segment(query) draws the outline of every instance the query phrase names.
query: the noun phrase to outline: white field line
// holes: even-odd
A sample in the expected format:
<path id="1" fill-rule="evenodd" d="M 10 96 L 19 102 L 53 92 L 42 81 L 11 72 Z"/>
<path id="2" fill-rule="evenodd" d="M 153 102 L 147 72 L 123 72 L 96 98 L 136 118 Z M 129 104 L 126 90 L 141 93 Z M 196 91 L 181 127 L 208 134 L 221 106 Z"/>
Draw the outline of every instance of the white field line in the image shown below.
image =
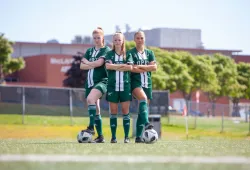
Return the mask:
<path id="1" fill-rule="evenodd" d="M 108 156 L 92 155 L 38 155 L 34 154 L 22 155 L 15 155 L 7 154 L 5 155 L 0 155 L 0 162 L 103 162 L 108 163 L 106 162 L 128 163 L 196 163 L 215 164 L 219 163 L 228 164 L 250 164 L 250 157 L 225 156 L 220 157 L 186 156 L 179 156 L 181 157 L 173 156 L 117 156 L 111 155 L 113 156 L 107 155 Z"/>

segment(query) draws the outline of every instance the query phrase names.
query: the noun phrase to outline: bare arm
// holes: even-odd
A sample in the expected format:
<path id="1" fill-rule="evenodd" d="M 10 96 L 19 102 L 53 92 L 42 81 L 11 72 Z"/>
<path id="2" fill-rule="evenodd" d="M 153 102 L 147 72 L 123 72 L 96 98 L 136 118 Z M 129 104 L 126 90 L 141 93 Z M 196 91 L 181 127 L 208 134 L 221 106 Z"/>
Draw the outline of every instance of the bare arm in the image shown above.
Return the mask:
<path id="1" fill-rule="evenodd" d="M 104 58 L 99 58 L 98 60 L 91 62 L 90 63 L 87 59 L 83 58 L 82 61 L 83 63 L 91 66 L 95 68 L 98 67 L 102 66 L 104 63 Z"/>
<path id="2" fill-rule="evenodd" d="M 142 73 L 146 71 L 137 67 L 139 65 L 134 65 L 131 72 L 138 73 Z"/>
<path id="3" fill-rule="evenodd" d="M 83 63 L 80 64 L 80 69 L 83 70 L 89 70 L 95 68 L 91 66 Z"/>
<path id="4" fill-rule="evenodd" d="M 123 64 L 125 65 L 117 70 L 120 71 L 131 71 L 132 69 L 132 65 Z"/>
<path id="5" fill-rule="evenodd" d="M 124 71 L 131 71 L 132 70 L 132 66 L 131 65 L 123 64 L 116 64 L 106 63 L 106 68 L 109 70 Z"/>
<path id="6" fill-rule="evenodd" d="M 156 71 L 157 69 L 157 65 L 155 64 L 153 65 L 138 65 L 137 67 L 143 70 L 148 72 L 151 71 Z"/>

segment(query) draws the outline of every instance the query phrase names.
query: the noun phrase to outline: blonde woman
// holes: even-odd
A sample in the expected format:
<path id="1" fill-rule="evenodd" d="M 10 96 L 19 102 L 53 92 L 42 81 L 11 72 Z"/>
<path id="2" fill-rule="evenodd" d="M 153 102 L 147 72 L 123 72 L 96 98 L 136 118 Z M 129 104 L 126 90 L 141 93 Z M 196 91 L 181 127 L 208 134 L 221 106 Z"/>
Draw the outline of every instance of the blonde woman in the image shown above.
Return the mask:
<path id="1" fill-rule="evenodd" d="M 152 98 L 152 84 L 151 73 L 152 71 L 156 71 L 157 67 L 154 53 L 150 50 L 145 48 L 145 36 L 144 32 L 140 31 L 137 31 L 134 36 L 134 40 L 136 44 L 136 47 L 128 51 L 128 56 L 132 56 L 134 64 L 131 75 L 131 88 L 133 96 L 138 100 L 139 104 L 139 112 L 136 124 L 136 137 L 135 142 L 138 143 L 143 143 L 143 141 L 141 137 L 142 136 L 143 128 L 148 129 L 152 129 L 153 127 L 154 126 L 149 123 L 148 116 L 148 107 L 149 103 Z"/>
<path id="2" fill-rule="evenodd" d="M 107 93 L 106 98 L 109 103 L 110 111 L 110 125 L 112 136 L 111 143 L 117 143 L 116 134 L 117 125 L 118 103 L 122 104 L 121 105 L 123 116 L 123 124 L 125 137 L 124 139 L 124 143 L 129 143 L 129 136 L 128 138 L 130 127 L 130 118 L 129 111 L 130 101 L 132 100 L 130 80 L 130 71 L 132 70 L 132 66 L 133 62 L 132 57 L 126 56 L 125 41 L 125 36 L 120 32 L 118 32 L 113 35 L 113 49 L 107 53 L 106 58 L 106 68 L 108 72 L 108 82 Z"/>
<path id="3" fill-rule="evenodd" d="M 92 34 L 95 46 L 87 50 L 81 62 L 80 68 L 84 70 L 88 70 L 87 81 L 86 79 L 85 87 L 86 91 L 85 96 L 87 100 L 89 117 L 89 125 L 86 130 L 82 130 L 95 135 L 94 126 L 95 125 L 98 136 L 93 142 L 98 143 L 104 143 L 105 141 L 103 136 L 102 127 L 102 121 L 100 113 L 100 108 L 99 99 L 106 93 L 107 89 L 107 75 L 104 65 L 105 67 L 105 59 L 104 59 L 107 52 L 110 51 L 110 48 L 104 45 L 104 33 L 102 29 L 103 28 L 98 27 L 98 28 L 94 30 Z"/>

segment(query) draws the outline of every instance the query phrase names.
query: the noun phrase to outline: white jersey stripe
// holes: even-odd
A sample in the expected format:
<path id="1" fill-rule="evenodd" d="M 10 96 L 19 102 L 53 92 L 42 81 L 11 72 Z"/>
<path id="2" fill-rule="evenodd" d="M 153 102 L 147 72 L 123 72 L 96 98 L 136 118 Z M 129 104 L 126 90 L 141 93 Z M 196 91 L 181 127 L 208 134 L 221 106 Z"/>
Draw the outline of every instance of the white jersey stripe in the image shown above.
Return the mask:
<path id="1" fill-rule="evenodd" d="M 115 87 L 115 91 L 119 91 L 119 80 L 120 74 L 119 73 L 121 72 L 117 71 L 116 72 L 116 80 Z"/>
<path id="2" fill-rule="evenodd" d="M 120 71 L 120 91 L 124 91 L 124 78 L 123 80 L 124 72 L 122 71 Z"/>
<path id="3" fill-rule="evenodd" d="M 94 69 L 90 69 L 88 72 L 88 88 L 92 87 L 94 84 L 93 76 L 94 74 Z M 97 56 L 99 52 L 99 50 L 96 51 L 94 48 L 93 51 L 91 58 L 93 58 Z"/>
<path id="4" fill-rule="evenodd" d="M 144 87 L 144 81 L 145 83 L 144 77 L 144 73 L 145 72 L 141 73 L 140 72 L 141 80 L 142 87 Z"/>

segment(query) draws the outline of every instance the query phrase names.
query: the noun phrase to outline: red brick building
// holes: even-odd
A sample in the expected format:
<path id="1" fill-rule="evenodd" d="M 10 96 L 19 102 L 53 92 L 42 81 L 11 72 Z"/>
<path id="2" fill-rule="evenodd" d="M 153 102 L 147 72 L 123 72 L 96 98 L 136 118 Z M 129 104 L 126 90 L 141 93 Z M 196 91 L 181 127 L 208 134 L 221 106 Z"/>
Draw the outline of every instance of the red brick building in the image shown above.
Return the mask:
<path id="1" fill-rule="evenodd" d="M 26 68 L 12 75 L 17 78 L 17 82 L 8 82 L 8 84 L 28 85 L 35 86 L 43 86 L 58 87 L 62 87 L 62 82 L 65 78 L 64 74 L 68 69 L 72 61 L 72 56 L 79 52 L 85 52 L 92 45 L 76 44 L 69 44 L 47 43 L 37 43 L 17 42 L 14 46 L 14 50 L 13 57 L 23 56 L 26 63 Z M 221 53 L 228 56 L 232 57 L 237 62 L 250 62 L 250 56 L 246 55 L 235 55 L 242 50 L 226 50 L 204 49 L 175 48 L 161 48 L 170 51 L 187 51 L 195 55 Z M 170 99 L 183 100 L 183 96 L 179 92 L 175 92 L 170 95 Z M 229 104 L 230 100 L 226 97 L 223 97 L 218 100 L 218 103 L 225 104 Z M 205 94 L 201 93 L 200 98 L 200 102 L 208 102 L 208 98 Z M 241 102 L 250 102 L 250 101 L 246 100 L 242 100 Z M 195 100 L 195 96 L 196 95 L 192 96 L 192 100 Z M 174 105 L 171 102 L 170 105 Z"/>

